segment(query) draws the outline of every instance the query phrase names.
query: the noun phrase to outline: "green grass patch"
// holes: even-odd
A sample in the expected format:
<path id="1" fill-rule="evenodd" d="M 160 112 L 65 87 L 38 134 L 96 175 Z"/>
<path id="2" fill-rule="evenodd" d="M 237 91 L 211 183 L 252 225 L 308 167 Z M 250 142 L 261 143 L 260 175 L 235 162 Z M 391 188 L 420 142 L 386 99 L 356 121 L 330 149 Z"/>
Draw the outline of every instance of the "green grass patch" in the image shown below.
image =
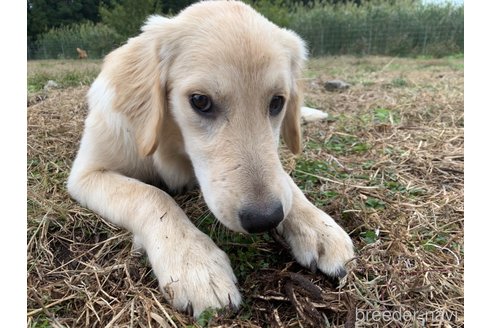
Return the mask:
<path id="1" fill-rule="evenodd" d="M 204 310 L 197 319 L 196 323 L 201 327 L 208 327 L 213 318 L 217 315 L 217 309 L 208 308 Z"/>
<path id="2" fill-rule="evenodd" d="M 318 207 L 324 207 L 335 199 L 339 198 L 340 196 L 339 192 L 333 191 L 321 191 L 312 190 L 314 191 L 309 191 L 305 192 L 308 197 L 313 204 Z"/>
<path id="3" fill-rule="evenodd" d="M 359 234 L 359 235 L 363 241 L 367 244 L 371 244 L 376 242 L 378 239 L 378 234 L 373 230 L 367 230 L 369 231 L 364 231 Z"/>
<path id="4" fill-rule="evenodd" d="M 429 251 L 434 251 L 442 247 L 445 247 L 449 242 L 449 240 L 450 236 L 446 234 L 442 233 L 440 233 L 426 241 L 423 245 L 424 250 Z"/>
<path id="5" fill-rule="evenodd" d="M 294 178 L 296 178 L 300 183 L 304 184 L 308 183 L 314 184 L 318 182 L 321 178 L 329 176 L 334 177 L 340 179 L 346 179 L 349 175 L 345 172 L 341 171 L 330 163 L 326 161 L 319 160 L 313 159 L 299 159 L 296 164 L 296 168 L 293 173 Z"/>
<path id="6" fill-rule="evenodd" d="M 381 200 L 376 198 L 368 197 L 365 202 L 365 206 L 369 208 L 378 209 L 383 209 L 386 207 L 386 203 L 385 202 Z"/>
<path id="7" fill-rule="evenodd" d="M 50 322 L 50 319 L 48 318 L 43 314 L 34 319 L 33 320 L 30 326 L 30 328 L 49 328 L 53 327 Z"/>
<path id="8" fill-rule="evenodd" d="M 370 87 L 375 85 L 376 83 L 376 82 L 372 80 L 366 80 L 368 79 L 364 80 L 363 80 L 359 82 L 363 87 Z"/>
<path id="9" fill-rule="evenodd" d="M 366 143 L 361 141 L 355 136 L 345 135 L 339 134 L 335 134 L 322 146 L 330 152 L 346 155 L 356 153 L 362 153 L 367 151 L 370 149 L 370 145 Z"/>
<path id="10" fill-rule="evenodd" d="M 94 70 L 84 71 L 77 71 L 73 70 L 57 73 L 51 73 L 44 71 L 39 72 L 27 77 L 27 86 L 28 92 L 32 92 L 30 93 L 41 91 L 44 87 L 50 80 L 55 82 L 59 88 L 73 87 L 85 85 L 90 85 L 94 81 L 97 76 L 99 72 Z"/>
<path id="11" fill-rule="evenodd" d="M 396 78 L 391 81 L 391 85 L 394 87 L 404 87 L 408 86 L 408 83 L 406 79 L 402 77 L 397 77 L 399 78 Z"/>
<path id="12" fill-rule="evenodd" d="M 50 80 L 55 82 L 58 88 L 76 87 L 79 86 L 90 85 L 95 79 L 99 73 L 101 68 L 101 60 L 86 60 L 82 61 L 78 60 L 38 60 L 36 61 L 28 61 L 27 87 L 28 93 L 33 93 L 41 91 Z"/>
<path id="13" fill-rule="evenodd" d="M 319 160 L 305 159 L 301 158 L 297 160 L 296 168 L 292 173 L 293 178 L 313 204 L 319 207 L 325 206 L 341 196 L 338 192 L 331 190 L 320 190 L 319 186 L 324 183 L 325 183 L 324 178 L 342 180 L 349 178 L 349 174 L 340 170 L 338 166 L 334 166 L 330 162 Z"/>
<path id="14" fill-rule="evenodd" d="M 268 233 L 258 234 L 245 234 L 233 232 L 224 227 L 214 216 L 212 213 L 208 212 L 205 215 L 198 219 L 196 225 L 201 231 L 210 236 L 217 245 L 228 254 L 231 264 L 236 275 L 239 280 L 243 281 L 252 273 L 262 268 L 269 268 L 278 258 L 272 257 L 270 253 L 260 249 L 269 248 L 265 245 L 275 243 Z"/>
<path id="15" fill-rule="evenodd" d="M 394 113 L 391 109 L 385 108 L 377 108 L 372 111 L 374 112 L 373 113 L 374 123 L 381 124 L 396 124 L 400 122 L 400 117 Z"/>
<path id="16" fill-rule="evenodd" d="M 372 110 L 372 112 L 368 112 L 361 114 L 356 117 L 365 127 L 371 124 L 380 125 L 380 124 L 391 125 L 400 124 L 401 120 L 400 116 L 392 110 L 384 107 L 379 107 Z M 354 139 L 349 140 L 347 141 L 354 141 Z"/>

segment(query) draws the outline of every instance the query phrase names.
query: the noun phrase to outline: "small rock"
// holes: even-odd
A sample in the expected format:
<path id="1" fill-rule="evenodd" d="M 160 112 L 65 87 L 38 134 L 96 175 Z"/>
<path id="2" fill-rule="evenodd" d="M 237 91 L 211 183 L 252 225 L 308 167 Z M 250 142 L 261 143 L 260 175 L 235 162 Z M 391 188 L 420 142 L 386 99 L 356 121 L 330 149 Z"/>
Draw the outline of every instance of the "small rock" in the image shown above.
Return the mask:
<path id="1" fill-rule="evenodd" d="M 48 89 L 58 88 L 59 86 L 56 82 L 52 80 L 48 80 L 46 84 L 45 84 L 43 88 L 45 89 L 43 90 L 50 90 Z"/>
<path id="2" fill-rule="evenodd" d="M 329 80 L 331 81 L 326 81 L 324 84 L 324 88 L 328 91 L 344 90 L 349 88 L 350 86 L 350 84 L 340 80 Z"/>

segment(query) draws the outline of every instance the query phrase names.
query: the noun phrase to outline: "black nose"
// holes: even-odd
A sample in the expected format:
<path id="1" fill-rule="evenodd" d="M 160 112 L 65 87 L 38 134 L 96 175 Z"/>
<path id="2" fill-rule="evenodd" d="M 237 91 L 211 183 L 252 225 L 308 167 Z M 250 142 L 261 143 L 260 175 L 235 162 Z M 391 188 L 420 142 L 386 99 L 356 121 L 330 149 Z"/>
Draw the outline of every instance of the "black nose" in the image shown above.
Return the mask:
<path id="1" fill-rule="evenodd" d="M 258 205 L 260 206 L 250 205 L 240 210 L 239 215 L 240 221 L 242 226 L 247 232 L 251 233 L 255 233 L 264 232 L 274 228 L 284 219 L 283 207 L 281 202 L 277 201 L 266 205 Z"/>

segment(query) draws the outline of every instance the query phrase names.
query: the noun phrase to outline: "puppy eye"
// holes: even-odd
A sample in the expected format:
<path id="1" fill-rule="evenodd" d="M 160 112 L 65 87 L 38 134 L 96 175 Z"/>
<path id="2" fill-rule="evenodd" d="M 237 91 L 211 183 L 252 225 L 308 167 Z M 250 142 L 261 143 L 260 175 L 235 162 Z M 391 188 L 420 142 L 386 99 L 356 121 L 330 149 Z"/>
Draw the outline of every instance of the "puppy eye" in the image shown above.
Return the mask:
<path id="1" fill-rule="evenodd" d="M 209 114 L 212 110 L 212 102 L 208 96 L 200 94 L 192 94 L 189 99 L 191 105 L 194 110 L 201 114 Z"/>
<path id="2" fill-rule="evenodd" d="M 285 98 L 282 96 L 273 96 L 270 102 L 269 107 L 269 112 L 271 116 L 275 116 L 279 114 L 282 110 L 285 102 Z"/>

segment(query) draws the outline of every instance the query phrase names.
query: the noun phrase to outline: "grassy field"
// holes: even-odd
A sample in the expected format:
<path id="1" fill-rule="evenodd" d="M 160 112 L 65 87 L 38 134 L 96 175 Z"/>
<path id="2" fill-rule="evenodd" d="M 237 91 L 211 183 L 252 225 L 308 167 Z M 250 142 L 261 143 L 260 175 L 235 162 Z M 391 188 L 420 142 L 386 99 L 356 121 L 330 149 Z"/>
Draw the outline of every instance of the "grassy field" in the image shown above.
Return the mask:
<path id="1" fill-rule="evenodd" d="M 230 257 L 244 300 L 238 313 L 206 311 L 197 321 L 168 307 L 159 291 L 157 282 L 145 258 L 132 250 L 132 239 L 129 233 L 111 225 L 70 199 L 64 186 L 78 145 L 87 109 L 85 95 L 100 66 L 99 61 L 50 61 L 28 62 L 28 132 L 27 295 L 28 299 L 27 320 L 29 327 L 296 327 L 444 327 L 464 327 L 464 321 L 464 231 L 464 151 L 463 56 L 434 59 L 426 58 L 408 59 L 384 57 L 333 57 L 310 60 L 305 73 L 305 103 L 330 113 L 328 121 L 303 125 L 304 152 L 296 158 L 281 148 L 284 166 L 313 202 L 332 216 L 348 231 L 355 245 L 357 257 L 353 269 L 339 286 L 318 272 L 312 273 L 296 264 L 288 251 L 269 234 L 249 236 L 226 231 L 210 214 L 198 190 L 175 198 L 198 227 L 207 232 Z M 322 82 L 334 78 L 348 81 L 352 87 L 342 92 L 327 92 Z M 58 87 L 47 90 L 43 88 L 48 80 L 56 81 Z"/>

